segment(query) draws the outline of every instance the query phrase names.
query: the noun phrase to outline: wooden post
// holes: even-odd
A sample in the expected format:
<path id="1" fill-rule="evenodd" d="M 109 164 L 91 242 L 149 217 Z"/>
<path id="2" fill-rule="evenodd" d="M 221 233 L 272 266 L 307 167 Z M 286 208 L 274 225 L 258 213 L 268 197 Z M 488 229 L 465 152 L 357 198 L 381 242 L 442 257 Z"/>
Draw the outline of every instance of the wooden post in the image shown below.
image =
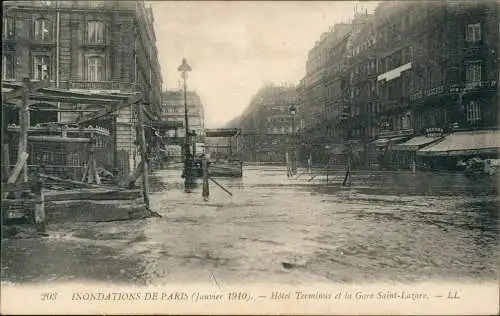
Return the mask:
<path id="1" fill-rule="evenodd" d="M 415 173 L 416 171 L 416 152 L 413 152 L 412 157 L 413 155 L 412 159 L 413 157 L 412 162 L 412 172 Z"/>
<path id="2" fill-rule="evenodd" d="M 23 153 L 27 153 L 28 134 L 29 124 L 29 112 L 28 107 L 30 86 L 30 82 L 29 78 L 23 78 L 23 99 L 22 106 L 19 111 L 20 134 L 19 135 L 18 158 L 18 163 L 21 159 Z M 28 181 L 28 170 L 27 163 L 25 163 L 22 170 L 24 179 L 23 178 L 24 183 Z"/>
<path id="3" fill-rule="evenodd" d="M 144 170 L 143 167 L 143 162 L 142 160 L 134 171 L 129 177 L 126 181 L 126 184 L 125 184 L 127 188 L 133 188 L 135 185 L 135 183 L 137 180 L 142 174 Z"/>
<path id="4" fill-rule="evenodd" d="M 326 168 L 326 181 L 327 185 L 329 181 L 329 168 L 330 166 L 329 161 Z"/>
<path id="5" fill-rule="evenodd" d="M 92 163 L 92 167 L 94 172 L 94 176 L 96 184 L 101 184 L 100 177 L 98 171 L 97 164 L 95 159 L 95 155 L 93 155 L 91 163 Z"/>
<path id="6" fill-rule="evenodd" d="M 139 133 L 140 139 L 142 160 L 143 164 L 142 163 L 143 170 L 142 174 L 143 178 L 143 189 L 144 201 L 145 205 L 149 208 L 150 204 L 149 201 L 149 195 L 148 197 L 149 189 L 148 177 L 149 171 L 147 157 L 147 152 L 146 141 L 145 137 L 144 124 L 143 111 L 141 102 L 137 102 L 138 115 Z"/>
<path id="7" fill-rule="evenodd" d="M 231 196 L 232 196 L 232 193 L 228 190 L 225 188 L 219 183 L 214 179 L 210 177 L 209 176 L 209 180 L 211 180 L 213 182 L 224 191 Z"/>
<path id="8" fill-rule="evenodd" d="M 39 232 L 45 232 L 45 218 L 44 195 L 44 185 L 43 181 L 40 176 L 37 176 L 37 181 L 34 187 L 34 192 L 36 196 L 35 198 L 34 213 L 34 219 L 36 230 Z"/>
<path id="9" fill-rule="evenodd" d="M 20 175 L 23 169 L 27 163 L 27 160 L 29 155 L 27 153 L 23 152 L 20 156 L 12 173 L 9 177 L 7 181 L 8 185 L 9 184 L 17 183 Z"/>
<path id="10" fill-rule="evenodd" d="M 10 173 L 10 159 L 9 144 L 7 143 L 3 143 L 2 146 L 2 181 L 6 181 L 3 179 L 7 179 L 9 177 Z"/>
<path id="11" fill-rule="evenodd" d="M 208 201 L 209 199 L 209 192 L 208 165 L 208 161 L 205 155 L 202 160 L 202 164 L 203 180 L 203 186 L 202 195 L 204 199 L 204 201 Z"/>

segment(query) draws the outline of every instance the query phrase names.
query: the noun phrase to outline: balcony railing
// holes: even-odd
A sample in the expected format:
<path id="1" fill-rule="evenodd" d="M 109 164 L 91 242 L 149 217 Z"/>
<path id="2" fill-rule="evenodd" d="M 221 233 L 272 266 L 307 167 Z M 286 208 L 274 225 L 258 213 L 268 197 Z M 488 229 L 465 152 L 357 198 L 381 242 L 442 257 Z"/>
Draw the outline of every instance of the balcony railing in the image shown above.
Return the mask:
<path id="1" fill-rule="evenodd" d="M 94 90 L 114 90 L 124 92 L 130 92 L 140 90 L 140 85 L 132 83 L 124 83 L 109 81 L 68 81 L 60 83 L 60 88 L 67 89 L 71 89 Z"/>

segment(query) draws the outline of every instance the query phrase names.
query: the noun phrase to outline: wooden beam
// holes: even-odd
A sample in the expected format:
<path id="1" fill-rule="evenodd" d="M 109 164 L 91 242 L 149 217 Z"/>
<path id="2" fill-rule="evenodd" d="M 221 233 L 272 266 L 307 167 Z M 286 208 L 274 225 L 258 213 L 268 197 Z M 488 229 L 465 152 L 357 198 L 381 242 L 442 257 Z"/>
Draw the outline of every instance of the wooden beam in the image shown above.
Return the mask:
<path id="1" fill-rule="evenodd" d="M 23 104 L 22 105 L 22 100 L 14 99 L 15 100 L 11 100 L 7 103 L 4 103 L 3 105 L 8 107 L 15 108 L 22 108 Z M 28 107 L 30 108 L 34 106 L 39 106 L 44 103 L 42 103 L 39 101 L 35 101 L 29 100 L 28 103 Z M 56 107 L 57 107 L 57 102 L 53 101 L 45 101 L 44 104 L 46 105 L 50 105 Z"/>
<path id="2" fill-rule="evenodd" d="M 110 188 L 107 186 L 93 184 L 90 184 L 74 180 L 68 179 L 63 179 L 59 177 L 53 176 L 52 175 L 40 174 L 39 176 L 42 178 L 65 184 L 73 185 L 84 188 Z"/>
<path id="3" fill-rule="evenodd" d="M 134 187 L 135 183 L 140 176 L 142 175 L 143 169 L 143 161 L 141 161 L 135 170 L 129 177 L 126 181 L 126 186 L 127 188 L 131 188 Z"/>
<path id="4" fill-rule="evenodd" d="M 49 96 L 40 94 L 31 94 L 30 97 L 33 100 L 42 101 L 55 102 L 59 102 L 79 104 L 81 103 L 88 104 L 95 104 L 99 105 L 106 104 L 113 104 L 119 102 L 119 100 L 103 99 L 91 98 L 71 97 L 61 96 L 54 95 L 56 96 Z"/>
<path id="5" fill-rule="evenodd" d="M 7 184 L 12 184 L 17 182 L 19 177 L 19 176 L 27 164 L 27 159 L 29 155 L 25 152 L 23 152 L 20 156 L 12 173 L 7 181 Z"/>
<path id="6" fill-rule="evenodd" d="M 115 112 L 132 104 L 135 104 L 141 101 L 142 97 L 141 95 L 137 94 L 135 94 L 135 95 L 131 97 L 126 101 L 117 104 L 113 106 L 112 110 L 103 109 L 98 112 L 85 116 L 74 123 L 80 124 L 83 124 L 96 119 L 109 115 Z"/>
<path id="7" fill-rule="evenodd" d="M 23 87 L 15 89 L 15 90 L 2 93 L 2 103 L 6 103 L 14 99 L 19 98 L 23 96 Z"/>
<path id="8" fill-rule="evenodd" d="M 40 142 L 49 142 L 68 143 L 90 143 L 90 138 L 76 138 L 57 136 L 48 136 L 42 135 L 44 136 L 29 136 L 28 139 L 29 141 Z"/>
<path id="9" fill-rule="evenodd" d="M 86 110 L 78 109 L 61 109 L 53 108 L 55 109 L 47 108 L 29 108 L 29 111 L 40 112 L 74 112 L 72 113 L 81 112 L 89 112 L 89 113 L 94 112 L 98 112 L 101 110 L 93 109 Z"/>
<path id="10" fill-rule="evenodd" d="M 142 110 L 142 103 L 137 103 L 138 118 L 139 128 L 139 139 L 141 146 L 141 155 L 143 163 L 142 167 L 143 167 L 143 189 L 144 201 L 145 205 L 149 208 L 150 204 L 149 203 L 149 178 L 148 180 L 149 171 L 147 157 L 147 145 L 145 136 L 144 125 L 144 120 L 143 116 L 144 114 Z"/>
<path id="11" fill-rule="evenodd" d="M 141 190 L 132 190 L 98 189 L 81 189 L 79 190 L 70 190 L 66 191 L 50 192 L 45 195 L 45 199 L 47 202 L 58 201 L 83 200 L 135 200 L 141 197 Z"/>
<path id="12" fill-rule="evenodd" d="M 23 182 L 19 183 L 8 183 L 2 184 L 2 192 L 7 192 L 5 193 L 13 192 L 30 191 L 32 190 L 32 186 L 33 184 L 29 182 Z"/>
<path id="13" fill-rule="evenodd" d="M 2 102 L 4 103 L 9 101 L 13 99 L 19 98 L 23 96 L 24 86 L 23 86 L 19 86 L 17 83 L 13 84 L 10 84 L 2 83 L 2 86 L 14 89 L 13 91 L 6 92 L 2 94 Z M 44 80 L 32 83 L 31 84 L 29 80 L 30 79 L 26 78 L 22 80 L 24 85 L 24 83 L 25 79 L 28 79 L 27 84 L 28 82 L 28 89 L 34 92 L 49 86 L 50 82 L 48 80 Z"/>
<path id="14" fill-rule="evenodd" d="M 22 107 L 19 111 L 19 117 L 20 129 L 18 149 L 18 162 L 23 153 L 27 153 L 29 122 L 29 117 L 28 104 L 29 98 L 30 82 L 29 78 L 23 78 L 23 103 Z M 27 181 L 28 173 L 27 163 L 25 163 L 23 168 L 24 178 L 25 183 Z"/>
<path id="15" fill-rule="evenodd" d="M 2 146 L 2 180 L 9 177 L 10 171 L 10 159 L 9 144 L 7 143 L 3 143 Z"/>
<path id="16" fill-rule="evenodd" d="M 24 212 L 25 209 L 32 209 L 37 201 L 37 199 L 2 199 L 1 202 L 1 208 L 3 213 L 11 208 L 17 208 L 21 205 L 22 205 L 22 209 L 20 211 Z"/>
<path id="17" fill-rule="evenodd" d="M 91 162 L 92 164 L 92 170 L 93 168 L 95 182 L 99 185 L 101 183 L 100 181 L 100 177 L 98 172 L 97 165 L 95 157 L 95 155 L 94 154 Z"/>
<path id="18" fill-rule="evenodd" d="M 130 98 L 131 94 L 115 93 L 107 93 L 99 92 L 95 90 L 89 89 L 89 92 L 79 92 L 71 90 L 63 89 L 46 88 L 40 91 L 43 95 L 47 96 L 62 97 L 68 97 L 84 99 L 91 100 L 91 99 L 98 100 L 103 100 L 101 99 L 108 100 L 114 102 L 126 101 Z"/>

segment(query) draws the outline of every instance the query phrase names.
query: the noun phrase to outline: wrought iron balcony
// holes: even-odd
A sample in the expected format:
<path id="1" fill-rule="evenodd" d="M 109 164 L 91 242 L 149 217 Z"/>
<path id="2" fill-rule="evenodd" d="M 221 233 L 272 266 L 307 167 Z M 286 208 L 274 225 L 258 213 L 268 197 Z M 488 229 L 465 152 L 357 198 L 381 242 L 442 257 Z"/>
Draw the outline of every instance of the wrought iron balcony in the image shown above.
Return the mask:
<path id="1" fill-rule="evenodd" d="M 108 90 L 125 92 L 130 91 L 135 91 L 140 90 L 140 85 L 132 83 L 124 83 L 112 81 L 67 81 L 62 83 L 61 81 L 60 88 L 67 89 L 71 89 L 94 90 Z"/>

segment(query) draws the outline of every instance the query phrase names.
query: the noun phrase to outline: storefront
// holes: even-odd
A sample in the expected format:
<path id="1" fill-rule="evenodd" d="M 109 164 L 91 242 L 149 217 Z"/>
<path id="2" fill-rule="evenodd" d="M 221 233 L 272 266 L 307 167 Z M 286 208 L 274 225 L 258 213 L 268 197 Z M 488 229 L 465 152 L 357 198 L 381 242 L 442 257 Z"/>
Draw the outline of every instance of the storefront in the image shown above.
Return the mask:
<path id="1" fill-rule="evenodd" d="M 426 146 L 436 142 L 440 140 L 443 136 L 429 136 L 417 136 L 410 139 L 405 142 L 398 144 L 394 145 L 392 149 L 395 151 L 398 166 L 405 169 L 411 169 L 416 168 L 417 162 L 417 157 L 416 152 L 420 149 Z"/>
<path id="2" fill-rule="evenodd" d="M 420 149 L 417 152 L 417 156 L 426 167 L 437 170 L 446 169 L 456 169 L 459 162 L 465 160 L 476 157 L 484 159 L 496 159 L 499 157 L 500 143 L 500 131 L 496 130 L 479 130 L 477 131 L 467 131 L 455 132 L 445 137 L 440 141 Z"/>
<path id="3" fill-rule="evenodd" d="M 410 136 L 397 136 L 395 137 L 379 138 L 371 142 L 368 146 L 368 154 L 367 154 L 369 166 L 374 167 L 380 167 L 385 168 L 397 165 L 398 160 L 396 154 L 393 150 L 393 147 L 398 144 L 407 140 Z"/>

